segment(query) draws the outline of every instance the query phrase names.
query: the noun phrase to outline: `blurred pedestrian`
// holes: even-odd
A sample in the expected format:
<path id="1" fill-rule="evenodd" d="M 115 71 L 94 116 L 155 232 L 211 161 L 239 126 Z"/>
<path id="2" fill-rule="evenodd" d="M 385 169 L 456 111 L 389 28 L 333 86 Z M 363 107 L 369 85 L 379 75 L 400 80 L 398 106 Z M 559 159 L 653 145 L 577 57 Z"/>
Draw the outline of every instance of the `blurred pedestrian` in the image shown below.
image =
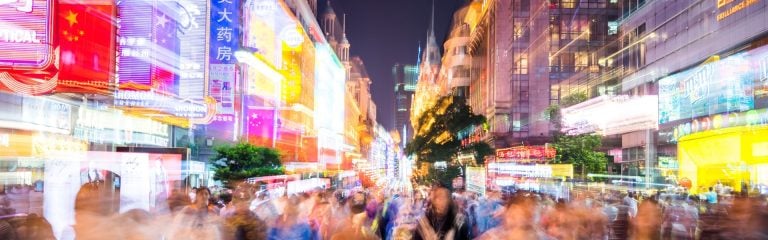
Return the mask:
<path id="1" fill-rule="evenodd" d="M 470 239 L 468 226 L 466 226 L 466 217 L 460 213 L 452 199 L 450 190 L 446 187 L 437 185 L 433 189 L 425 216 L 420 219 L 413 238 L 419 240 L 448 240 Z"/>
<path id="2" fill-rule="evenodd" d="M 193 203 L 185 207 L 175 216 L 168 236 L 172 239 L 221 239 L 220 229 L 220 220 L 213 207 L 209 203 L 211 193 L 209 189 L 205 187 L 201 187 L 196 189 L 195 195 Z"/>

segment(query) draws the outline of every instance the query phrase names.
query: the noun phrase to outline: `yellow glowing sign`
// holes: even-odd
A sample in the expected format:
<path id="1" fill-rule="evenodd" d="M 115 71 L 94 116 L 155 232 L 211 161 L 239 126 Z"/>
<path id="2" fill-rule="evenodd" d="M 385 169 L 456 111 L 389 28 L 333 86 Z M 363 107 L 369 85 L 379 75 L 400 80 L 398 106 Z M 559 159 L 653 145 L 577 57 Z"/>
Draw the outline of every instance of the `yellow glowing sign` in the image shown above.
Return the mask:
<path id="1" fill-rule="evenodd" d="M 720 21 L 734 14 L 743 10 L 752 5 L 756 4 L 760 0 L 742 0 L 731 7 L 724 10 L 717 14 L 716 21 Z M 717 0 L 717 8 L 720 9 L 734 2 L 736 0 Z"/>
<path id="2" fill-rule="evenodd" d="M 301 91 L 301 79 L 302 81 L 300 62 L 301 64 L 301 44 L 296 47 L 291 47 L 284 42 L 283 44 L 283 65 L 280 72 L 285 76 L 282 83 L 281 99 L 286 103 L 295 103 L 299 98 Z"/>

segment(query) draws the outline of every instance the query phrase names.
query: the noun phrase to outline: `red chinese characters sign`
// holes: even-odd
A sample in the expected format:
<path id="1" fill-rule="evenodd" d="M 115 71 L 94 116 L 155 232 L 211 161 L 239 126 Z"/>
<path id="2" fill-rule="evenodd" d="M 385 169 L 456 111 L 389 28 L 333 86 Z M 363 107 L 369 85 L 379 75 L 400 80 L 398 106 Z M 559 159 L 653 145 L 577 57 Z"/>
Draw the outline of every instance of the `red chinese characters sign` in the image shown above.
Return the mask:
<path id="1" fill-rule="evenodd" d="M 518 146 L 520 147 L 515 147 L 496 150 L 496 158 L 500 160 L 511 160 L 515 161 L 551 159 L 555 157 L 557 151 L 553 148 L 548 146 Z"/>

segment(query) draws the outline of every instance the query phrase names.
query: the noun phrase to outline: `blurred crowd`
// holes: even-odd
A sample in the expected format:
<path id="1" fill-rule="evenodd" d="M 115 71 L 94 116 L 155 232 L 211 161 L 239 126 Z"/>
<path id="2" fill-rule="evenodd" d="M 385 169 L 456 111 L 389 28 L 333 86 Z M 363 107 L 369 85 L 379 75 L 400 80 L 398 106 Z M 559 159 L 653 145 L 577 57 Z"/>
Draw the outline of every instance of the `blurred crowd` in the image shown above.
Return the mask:
<path id="1" fill-rule="evenodd" d="M 273 197 L 258 185 L 240 184 L 232 189 L 218 188 L 196 188 L 186 192 L 175 190 L 167 200 L 167 205 L 151 211 L 136 209 L 119 212 L 119 195 L 97 184 L 86 184 L 79 190 L 75 203 L 75 222 L 67 236 L 76 239 L 213 239 L 232 240 L 255 239 L 286 240 L 293 239 L 332 240 L 355 239 L 416 239 L 420 240 L 465 239 L 696 239 L 768 239 L 768 208 L 765 197 L 750 197 L 735 195 L 722 196 L 711 190 L 700 195 L 688 195 L 684 193 L 655 193 L 651 195 L 634 192 L 602 191 L 574 191 L 568 199 L 557 198 L 547 194 L 528 191 L 499 192 L 489 191 L 484 194 L 453 190 L 440 184 L 418 187 L 412 191 L 400 191 L 385 189 L 316 190 L 302 193 Z M 7 214 L 0 217 L 0 239 L 54 239 L 51 228 L 46 219 L 36 214 Z M 0 205 L 9 205 L 4 193 L 0 198 Z"/>

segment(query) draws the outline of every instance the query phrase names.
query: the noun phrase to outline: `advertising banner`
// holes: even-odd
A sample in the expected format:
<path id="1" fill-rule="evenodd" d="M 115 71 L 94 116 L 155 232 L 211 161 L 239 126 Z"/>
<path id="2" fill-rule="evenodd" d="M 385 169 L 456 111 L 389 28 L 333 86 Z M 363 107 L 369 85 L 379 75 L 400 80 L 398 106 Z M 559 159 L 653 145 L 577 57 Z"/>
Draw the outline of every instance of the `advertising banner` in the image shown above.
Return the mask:
<path id="1" fill-rule="evenodd" d="M 236 71 L 235 64 L 210 64 L 210 96 L 214 98 L 217 102 L 217 114 L 234 115 L 234 99 Z"/>
<path id="2" fill-rule="evenodd" d="M 68 133 L 72 130 L 72 111 L 70 105 L 42 97 L 24 97 L 22 106 L 22 122 L 32 123 L 38 125 L 62 130 Z"/>
<path id="3" fill-rule="evenodd" d="M 115 43 L 116 26 L 115 17 L 116 7 L 114 1 L 105 0 L 89 1 L 86 5 L 82 1 L 70 0 L 60 0 L 58 5 L 57 14 L 58 38 L 60 55 L 59 74 L 59 82 L 56 91 L 61 92 L 96 93 L 114 90 L 113 76 L 114 76 L 116 41 Z"/>
<path id="4" fill-rule="evenodd" d="M 197 1 L 186 2 L 150 0 L 120 1 L 117 6 L 120 25 L 118 33 L 119 57 L 119 67 L 117 72 L 120 86 L 115 96 L 114 104 L 121 107 L 150 109 L 172 114 L 177 117 L 204 118 L 209 108 L 200 100 L 204 98 L 205 38 L 198 36 L 205 31 L 203 18 L 199 17 L 205 10 L 205 5 Z M 180 87 L 182 78 L 184 82 L 185 87 Z"/>
<path id="5" fill-rule="evenodd" d="M 205 74 L 208 51 L 206 44 L 208 36 L 205 34 L 208 30 L 207 24 L 209 17 L 207 13 L 207 0 L 187 0 L 183 1 L 178 1 L 177 35 L 179 40 L 179 57 L 178 96 L 184 99 L 189 99 L 202 102 L 205 95 L 205 83 L 206 79 Z"/>
<path id="6" fill-rule="evenodd" d="M 511 148 L 497 149 L 496 152 L 496 159 L 500 161 L 528 162 L 535 161 L 545 161 L 554 158 L 556 154 L 556 150 L 552 147 L 546 146 L 520 146 Z"/>
<path id="7" fill-rule="evenodd" d="M 752 93 L 753 81 L 749 62 L 745 54 L 741 53 L 679 73 L 663 78 L 659 82 L 659 123 L 662 124 L 673 121 L 711 115 L 719 113 L 750 110 L 754 108 L 754 100 Z"/>
<path id="8" fill-rule="evenodd" d="M 234 56 L 234 52 L 237 51 L 239 36 L 240 36 L 239 29 L 240 12 L 239 1 L 222 0 L 220 1 L 211 1 L 210 32 L 210 64 L 236 64 L 237 60 Z"/>
<path id="9" fill-rule="evenodd" d="M 119 212 L 123 213 L 132 209 L 140 209 L 148 211 L 158 211 L 167 204 L 158 204 L 160 200 L 164 203 L 167 195 L 172 192 L 174 186 L 172 182 L 181 180 L 181 155 L 172 154 L 127 153 L 115 152 L 82 152 L 64 156 L 53 156 L 45 161 L 44 197 L 43 206 L 44 217 L 49 221 L 58 239 L 67 239 L 67 229 L 72 223 L 70 219 L 74 219 L 73 207 L 77 193 L 82 185 L 89 183 L 102 184 L 98 187 L 119 194 Z"/>
<path id="10" fill-rule="evenodd" d="M 466 191 L 478 193 L 476 194 L 480 195 L 485 195 L 486 189 L 486 169 L 483 167 L 466 167 Z"/>
<path id="11" fill-rule="evenodd" d="M 8 0 L 4 1 L 0 1 L 0 69 L 42 69 L 47 67 L 52 63 L 53 57 L 52 41 L 53 15 L 53 0 Z"/>
<path id="12" fill-rule="evenodd" d="M 0 89 L 6 89 L 17 93 L 34 95 L 47 93 L 53 90 L 58 82 L 58 76 L 49 74 L 46 70 L 51 70 L 55 56 L 53 46 L 54 0 L 6 0 L 0 2 Z"/>
<path id="13" fill-rule="evenodd" d="M 265 146 L 272 146 L 275 128 L 275 110 L 267 108 L 259 108 L 255 109 L 248 109 L 246 118 L 247 120 L 247 131 L 249 142 L 256 145 Z"/>
<path id="14" fill-rule="evenodd" d="M 178 21 L 179 5 L 173 1 L 137 0 L 135 1 L 122 1 L 118 3 L 118 16 L 120 20 L 120 27 L 118 32 L 120 49 L 118 75 L 121 88 L 136 90 L 147 90 L 151 89 L 173 95 L 177 94 L 177 76 L 179 61 L 179 54 Z"/>

